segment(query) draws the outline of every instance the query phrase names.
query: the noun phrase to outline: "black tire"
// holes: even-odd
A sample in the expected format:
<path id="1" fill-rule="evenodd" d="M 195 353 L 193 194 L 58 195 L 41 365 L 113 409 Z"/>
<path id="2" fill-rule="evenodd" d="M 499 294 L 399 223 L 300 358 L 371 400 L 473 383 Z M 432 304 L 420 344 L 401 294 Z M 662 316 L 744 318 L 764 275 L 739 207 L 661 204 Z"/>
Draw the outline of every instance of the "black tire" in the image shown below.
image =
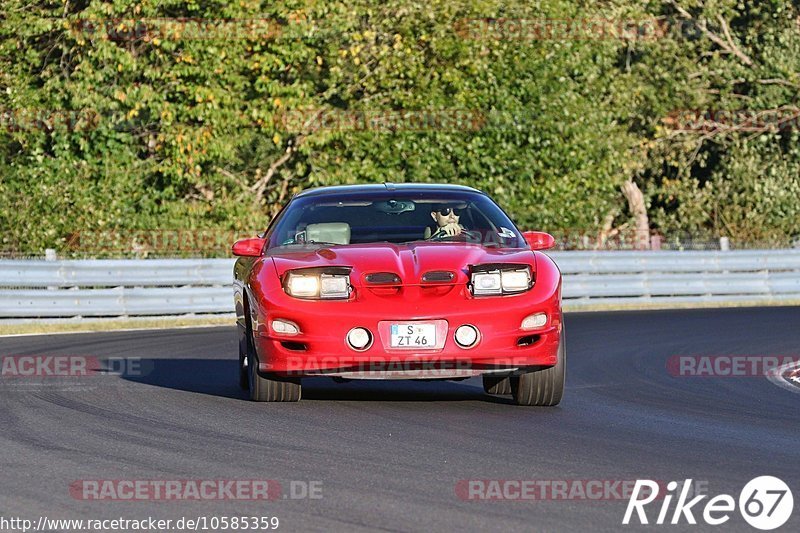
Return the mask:
<path id="1" fill-rule="evenodd" d="M 237 324 L 237 328 L 239 337 L 239 385 L 242 390 L 249 390 L 248 354 L 254 351 L 252 344 L 251 330 L 248 301 L 245 297 L 244 302 L 244 327 Z"/>
<path id="2" fill-rule="evenodd" d="M 264 374 L 258 371 L 258 360 L 253 339 L 249 313 L 249 308 L 245 301 L 245 328 L 244 335 L 240 337 L 240 388 L 250 391 L 250 400 L 258 402 L 295 402 L 301 399 L 301 386 L 299 378 L 288 378 Z"/>
<path id="3" fill-rule="evenodd" d="M 566 359 L 566 345 L 563 326 L 559 344 L 557 364 L 546 369 L 529 372 L 510 378 L 511 392 L 514 400 L 518 405 L 533 406 L 554 406 L 560 403 L 563 396 L 565 385 Z"/>
<path id="4" fill-rule="evenodd" d="M 250 333 L 246 327 L 242 332 L 242 327 L 239 327 L 240 331 L 239 352 L 239 385 L 242 390 L 249 390 L 248 354 L 252 349 L 250 345 Z"/>
<path id="5" fill-rule="evenodd" d="M 247 358 L 240 355 L 239 360 L 239 385 L 242 390 L 249 390 L 249 376 L 248 369 Z"/>
<path id="6" fill-rule="evenodd" d="M 301 398 L 301 386 L 299 378 L 289 378 L 267 374 L 263 374 L 258 371 L 258 363 L 251 354 L 248 361 L 248 367 L 250 399 L 257 402 L 298 402 Z"/>
<path id="7" fill-rule="evenodd" d="M 507 395 L 511 394 L 510 378 L 508 376 L 482 375 L 484 391 L 488 394 L 497 395 Z"/>

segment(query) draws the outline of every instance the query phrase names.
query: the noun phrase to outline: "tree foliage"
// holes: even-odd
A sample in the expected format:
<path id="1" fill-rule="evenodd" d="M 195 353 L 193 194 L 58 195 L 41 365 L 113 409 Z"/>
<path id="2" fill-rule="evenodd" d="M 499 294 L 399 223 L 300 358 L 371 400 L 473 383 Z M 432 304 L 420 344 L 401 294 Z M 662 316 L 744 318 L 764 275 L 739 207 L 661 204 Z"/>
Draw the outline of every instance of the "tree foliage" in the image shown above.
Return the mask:
<path id="1" fill-rule="evenodd" d="M 241 231 L 260 229 L 293 192 L 312 186 L 364 182 L 442 182 L 472 185 L 493 195 L 521 226 L 555 231 L 578 227 L 591 233 L 631 224 L 622 184 L 633 180 L 643 190 L 652 231 L 786 243 L 800 234 L 798 125 L 712 120 L 718 111 L 797 113 L 800 51 L 797 7 L 777 0 L 746 4 L 735 0 L 642 2 L 446 0 L 213 2 L 131 0 L 67 2 L 5 0 L 0 19 L 0 213 L 3 247 L 32 252 L 63 245 L 78 231 L 207 228 Z M 474 122 L 409 128 L 415 116 L 477 116 Z M 579 34 L 589 21 L 632 22 L 621 34 Z M 683 109 L 707 118 L 701 127 L 678 129 L 670 118 Z M 515 33 L 506 22 L 515 20 L 529 30 L 549 21 L 551 34 Z"/>

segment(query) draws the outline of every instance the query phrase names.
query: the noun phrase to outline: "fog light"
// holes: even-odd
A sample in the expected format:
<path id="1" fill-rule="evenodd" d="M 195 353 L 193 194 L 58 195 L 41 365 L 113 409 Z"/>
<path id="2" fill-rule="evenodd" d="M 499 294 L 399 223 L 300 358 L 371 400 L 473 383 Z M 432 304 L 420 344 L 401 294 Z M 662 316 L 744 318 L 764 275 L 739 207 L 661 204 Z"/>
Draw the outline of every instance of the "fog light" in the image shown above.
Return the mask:
<path id="1" fill-rule="evenodd" d="M 276 319 L 271 322 L 273 332 L 280 334 L 291 335 L 295 335 L 299 333 L 299 327 L 294 323 L 286 320 Z"/>
<path id="2" fill-rule="evenodd" d="M 536 329 L 544 327 L 547 323 L 547 313 L 538 313 L 531 315 L 527 316 L 522 322 L 521 329 L 526 330 Z"/>
<path id="3" fill-rule="evenodd" d="M 461 347 L 468 348 L 472 346 L 477 342 L 479 335 L 478 330 L 474 326 L 468 325 L 462 325 L 456 329 L 455 336 L 456 343 Z"/>
<path id="4" fill-rule="evenodd" d="M 364 350 L 368 348 L 372 341 L 372 337 L 370 333 L 366 328 L 357 327 L 350 330 L 347 335 L 347 341 L 350 346 L 351 347 L 356 350 Z"/>

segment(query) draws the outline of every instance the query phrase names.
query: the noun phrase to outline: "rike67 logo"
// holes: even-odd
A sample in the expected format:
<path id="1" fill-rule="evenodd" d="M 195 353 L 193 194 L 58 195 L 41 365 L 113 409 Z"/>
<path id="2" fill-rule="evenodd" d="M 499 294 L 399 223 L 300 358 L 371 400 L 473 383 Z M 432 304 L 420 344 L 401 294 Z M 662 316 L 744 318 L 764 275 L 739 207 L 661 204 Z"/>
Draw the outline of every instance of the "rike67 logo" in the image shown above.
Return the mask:
<path id="1" fill-rule="evenodd" d="M 793 509 L 793 496 L 790 488 L 781 479 L 771 476 L 760 476 L 749 481 L 742 490 L 738 499 L 738 509 L 745 521 L 753 527 L 762 530 L 773 530 L 785 524 L 791 516 Z M 689 493 L 693 480 L 687 479 L 683 484 L 669 523 L 675 525 L 684 520 L 689 524 L 697 524 L 694 512 L 702 513 L 702 518 L 708 525 L 720 525 L 726 523 L 737 506 L 733 496 L 725 494 L 718 495 L 705 502 L 705 506 L 694 509 L 708 495 L 700 495 L 689 500 Z M 677 495 L 679 484 L 673 480 L 666 485 L 666 494 L 659 494 L 660 485 L 654 480 L 637 480 L 630 498 L 622 523 L 626 525 L 630 524 L 634 511 L 641 525 L 649 523 L 645 507 L 658 498 L 663 500 L 655 523 L 660 525 L 665 524 L 668 517 L 673 496 Z"/>

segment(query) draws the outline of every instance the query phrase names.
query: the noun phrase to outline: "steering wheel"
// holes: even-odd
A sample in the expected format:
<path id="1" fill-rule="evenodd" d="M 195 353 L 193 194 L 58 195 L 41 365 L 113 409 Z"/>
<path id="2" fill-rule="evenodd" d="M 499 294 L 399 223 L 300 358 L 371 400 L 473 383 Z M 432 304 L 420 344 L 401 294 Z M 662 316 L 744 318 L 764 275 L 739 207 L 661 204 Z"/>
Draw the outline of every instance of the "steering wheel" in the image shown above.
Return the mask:
<path id="1" fill-rule="evenodd" d="M 429 241 L 442 242 L 481 242 L 481 235 L 479 231 L 462 230 L 461 234 L 450 235 L 443 233 L 430 238 Z"/>

